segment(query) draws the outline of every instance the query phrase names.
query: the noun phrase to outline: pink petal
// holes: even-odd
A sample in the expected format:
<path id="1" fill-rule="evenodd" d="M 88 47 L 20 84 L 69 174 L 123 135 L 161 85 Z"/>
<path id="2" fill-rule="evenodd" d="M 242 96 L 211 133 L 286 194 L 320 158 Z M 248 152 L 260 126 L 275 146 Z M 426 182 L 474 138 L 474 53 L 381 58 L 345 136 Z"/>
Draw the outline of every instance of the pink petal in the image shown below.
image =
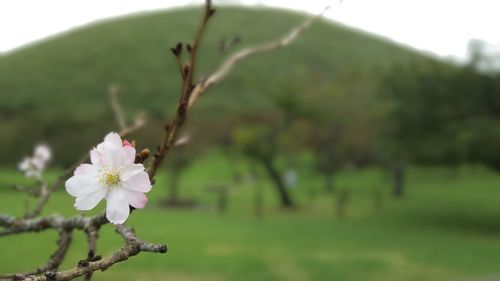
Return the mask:
<path id="1" fill-rule="evenodd" d="M 119 188 L 110 189 L 106 199 L 107 199 L 106 216 L 109 221 L 114 224 L 121 224 L 125 222 L 128 217 L 130 212 L 129 205 L 125 192 Z"/>
<path id="2" fill-rule="evenodd" d="M 140 172 L 123 181 L 122 186 L 123 184 L 123 187 L 130 190 L 137 191 L 145 193 L 150 191 L 152 186 L 151 185 L 148 174 L 145 172 Z"/>
<path id="3" fill-rule="evenodd" d="M 136 191 L 125 189 L 124 190 L 124 191 L 127 197 L 129 204 L 136 208 L 140 209 L 144 208 L 146 204 L 148 201 L 148 199 L 144 193 Z"/>
<path id="4" fill-rule="evenodd" d="M 127 141 L 129 140 L 123 140 L 123 146 L 126 147 L 132 147 L 131 143 L 129 142 Z"/>

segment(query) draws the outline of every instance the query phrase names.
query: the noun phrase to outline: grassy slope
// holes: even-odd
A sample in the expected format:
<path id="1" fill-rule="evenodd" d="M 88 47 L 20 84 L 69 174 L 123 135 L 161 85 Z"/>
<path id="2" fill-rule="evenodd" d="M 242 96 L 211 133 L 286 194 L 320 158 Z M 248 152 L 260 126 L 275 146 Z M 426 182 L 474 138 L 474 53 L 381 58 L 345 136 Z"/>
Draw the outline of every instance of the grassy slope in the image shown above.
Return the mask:
<path id="1" fill-rule="evenodd" d="M 111 82 L 118 82 L 125 88 L 126 103 L 152 109 L 164 113 L 166 100 L 172 100 L 178 92 L 178 68 L 168 49 L 178 41 L 189 42 L 198 23 L 200 11 L 188 9 L 149 14 L 114 20 L 87 27 L 28 47 L 8 55 L 0 61 L 0 104 L 2 109 L 41 108 L 67 106 L 77 109 L 83 106 L 101 106 L 106 86 Z M 218 92 L 254 92 L 260 90 L 250 87 L 244 87 L 246 82 L 258 81 L 264 83 L 277 79 L 293 80 L 298 77 L 301 83 L 313 79 L 333 78 L 334 73 L 351 69 L 364 69 L 422 57 L 399 47 L 336 25 L 320 22 L 307 31 L 302 38 L 291 47 L 276 53 L 251 59 L 237 70 Z M 243 39 L 243 45 L 251 45 L 275 38 L 302 21 L 302 16 L 277 10 L 268 10 L 232 8 L 221 8 L 209 28 L 202 53 L 201 74 L 212 68 L 224 57 L 217 50 L 220 40 L 238 35 Z"/>
<path id="2" fill-rule="evenodd" d="M 188 42 L 192 39 L 200 16 L 200 9 L 186 9 L 139 15 L 96 24 L 27 47 L 7 55 L 0 60 L 0 126 L 4 137 L 0 138 L 0 146 L 17 149 L 0 151 L 0 161 L 16 159 L 31 149 L 35 141 L 46 140 L 55 147 L 57 155 L 67 156 L 64 161 L 78 157 L 73 151 L 84 151 L 106 132 L 116 128 L 107 102 L 106 89 L 111 82 L 120 84 L 123 89 L 122 100 L 129 114 L 144 110 L 156 116 L 162 116 L 174 109 L 179 89 L 179 77 L 177 65 L 169 49 L 179 41 Z M 197 113 L 210 112 L 219 117 L 229 111 L 262 110 L 270 107 L 268 96 L 277 92 L 300 93 L 306 95 L 319 88 L 319 84 L 335 85 L 335 79 L 347 73 L 372 70 L 395 63 L 426 59 L 423 56 L 367 35 L 325 22 L 318 22 L 290 47 L 280 51 L 252 58 L 239 65 L 233 73 L 196 106 Z M 227 54 L 219 54 L 218 47 L 220 40 L 238 35 L 243 41 L 237 48 L 264 42 L 276 38 L 304 20 L 302 15 L 271 9 L 220 8 L 210 26 L 202 48 L 200 75 L 215 68 Z M 66 149 L 68 142 L 74 146 L 71 150 Z"/>
<path id="3" fill-rule="evenodd" d="M 342 219 L 335 218 L 333 198 L 320 192 L 321 179 L 305 170 L 301 170 L 301 184 L 293 192 L 302 204 L 299 210 L 289 213 L 276 209 L 275 197 L 267 183 L 263 183 L 265 190 L 265 216 L 259 219 L 252 216 L 252 184 L 232 185 L 229 212 L 223 216 L 217 215 L 211 207 L 215 202 L 214 196 L 205 192 L 204 187 L 211 183 L 228 183 L 234 170 L 227 167 L 242 168 L 242 164 L 232 165 L 216 155 L 190 169 L 183 182 L 183 194 L 193 196 L 206 204 L 204 209 L 189 211 L 162 210 L 154 204 L 167 192 L 162 188 L 166 179 L 161 177 L 151 194 L 151 201 L 146 210 L 135 213 L 130 222 L 142 237 L 150 240 L 168 242 L 170 252 L 165 256 L 144 254 L 96 276 L 100 280 L 347 280 L 379 281 L 388 280 L 408 281 L 477 280 L 481 277 L 500 275 L 497 262 L 500 251 L 500 226 L 498 219 L 500 212 L 498 208 L 500 176 L 478 168 L 463 169 L 453 176 L 450 171 L 437 169 L 413 170 L 409 173 L 409 190 L 406 198 L 402 200 L 391 199 L 387 196 L 388 180 L 379 170 L 345 171 L 337 179 L 339 188 L 350 190 L 351 198 L 346 217 Z M 43 262 L 52 250 L 55 232 L 17 237 L 1 237 L 0 272 L 26 269 Z M 16 210 L 19 214 L 23 207 L 23 196 L 5 190 L 0 197 L 0 212 Z M 77 214 L 71 207 L 72 201 L 68 195 L 59 193 L 53 199 L 47 213 L 58 212 Z M 104 231 L 98 247 L 101 254 L 108 254 L 122 242 L 107 226 Z M 80 259 L 85 247 L 84 236 L 77 234 L 64 267 L 70 266 Z M 384 190 L 385 208 L 379 214 L 373 210 L 372 191 L 378 188 Z M 4 184 L 17 180 L 12 172 L 4 170 L 0 177 Z M 13 259 L 14 255 L 23 259 Z"/>

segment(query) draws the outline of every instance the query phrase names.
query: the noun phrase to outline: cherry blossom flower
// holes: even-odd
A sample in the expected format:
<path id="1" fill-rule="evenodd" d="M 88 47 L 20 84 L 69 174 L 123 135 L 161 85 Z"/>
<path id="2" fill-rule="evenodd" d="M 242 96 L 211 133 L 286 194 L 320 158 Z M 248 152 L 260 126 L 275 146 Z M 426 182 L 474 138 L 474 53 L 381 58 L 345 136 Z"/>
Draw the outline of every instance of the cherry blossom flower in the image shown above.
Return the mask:
<path id="1" fill-rule="evenodd" d="M 24 173 L 26 177 L 31 178 L 35 178 L 41 180 L 43 171 L 46 167 L 47 163 L 51 160 L 51 156 L 52 154 L 50 148 L 46 145 L 40 144 L 35 147 L 34 152 L 32 157 L 26 157 L 19 163 L 18 168 Z"/>
<path id="2" fill-rule="evenodd" d="M 125 222 L 128 217 L 130 212 L 129 205 L 139 209 L 144 208 L 147 202 L 147 198 L 145 194 L 151 190 L 151 183 L 148 176 L 142 164 L 134 164 L 136 152 L 135 148 L 126 140 L 122 142 L 120 136 L 116 133 L 109 133 L 105 138 L 103 142 L 90 151 L 90 156 L 91 164 L 82 164 L 74 170 L 74 175 L 66 181 L 65 185 L 68 193 L 76 199 L 74 206 L 77 210 L 86 211 L 95 208 L 102 199 L 106 199 L 106 216 L 109 221 L 114 224 L 121 224 Z"/>

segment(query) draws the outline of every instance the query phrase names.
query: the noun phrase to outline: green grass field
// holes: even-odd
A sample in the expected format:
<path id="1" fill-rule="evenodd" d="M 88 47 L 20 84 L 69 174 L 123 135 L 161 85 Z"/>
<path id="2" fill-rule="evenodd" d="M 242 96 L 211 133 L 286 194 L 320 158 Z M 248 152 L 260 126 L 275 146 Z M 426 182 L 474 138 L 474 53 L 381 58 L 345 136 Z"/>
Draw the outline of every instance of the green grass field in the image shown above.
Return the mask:
<path id="1" fill-rule="evenodd" d="M 245 171 L 243 163 L 230 163 L 224 157 L 206 157 L 191 168 L 183 178 L 181 194 L 185 197 L 192 197 L 200 201 L 200 207 L 192 210 L 161 209 L 157 203 L 166 193 L 165 176 L 161 175 L 150 195 L 150 203 L 145 210 L 135 212 L 129 221 L 142 239 L 169 244 L 169 252 L 165 255 L 144 253 L 94 276 L 95 280 L 361 280 L 366 281 L 385 280 L 495 280 L 500 277 L 500 176 L 480 167 L 469 167 L 452 170 L 441 168 L 412 168 L 409 172 L 406 198 L 399 200 L 390 198 L 390 179 L 381 170 L 373 169 L 342 171 L 337 178 L 337 189 L 348 190 L 351 194 L 344 218 L 338 218 L 335 213 L 335 196 L 321 191 L 321 179 L 306 168 L 300 169 L 300 184 L 292 191 L 300 206 L 292 212 L 279 209 L 271 186 L 264 179 L 259 183 L 265 192 L 265 208 L 263 218 L 253 216 L 253 193 L 256 187 L 249 183 L 234 184 L 231 179 L 235 170 Z M 42 233 L 0 238 L 0 272 L 28 270 L 44 263 L 55 246 L 55 232 Z M 7 186 L 19 180 L 18 173 L 5 167 L 0 174 L 0 183 L 4 191 L 0 192 L 0 212 L 21 214 L 26 202 L 23 195 L 9 190 Z M 215 184 L 227 185 L 231 188 L 228 212 L 222 216 L 215 211 L 216 195 L 206 192 L 206 186 Z M 72 207 L 72 197 L 61 191 L 53 197 L 45 213 L 78 214 Z M 98 244 L 99 254 L 106 255 L 122 245 L 121 238 L 113 232 L 112 227 L 105 226 Z M 78 232 L 63 268 L 70 267 L 85 256 L 85 237 Z M 383 208 L 380 212 L 374 208 L 374 190 L 383 191 Z"/>

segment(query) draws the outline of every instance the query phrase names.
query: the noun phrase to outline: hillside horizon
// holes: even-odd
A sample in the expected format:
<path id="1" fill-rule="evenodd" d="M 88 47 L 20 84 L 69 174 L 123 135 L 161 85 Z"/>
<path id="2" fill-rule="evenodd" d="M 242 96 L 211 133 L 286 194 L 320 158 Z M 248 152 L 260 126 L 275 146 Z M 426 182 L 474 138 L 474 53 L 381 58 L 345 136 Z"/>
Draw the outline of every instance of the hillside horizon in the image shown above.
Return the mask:
<path id="1" fill-rule="evenodd" d="M 86 136 L 72 140 L 79 147 L 87 147 L 99 135 L 114 128 L 114 124 L 109 107 L 106 89 L 112 83 L 120 85 L 122 102 L 130 118 L 139 111 L 149 111 L 154 119 L 162 119 L 174 110 L 179 88 L 178 66 L 169 49 L 179 42 L 190 42 L 194 36 L 201 12 L 195 8 L 180 8 L 171 10 L 143 13 L 101 22 L 77 29 L 8 54 L 0 59 L 0 123 L 6 132 L 1 144 L 10 147 L 14 144 L 28 150 L 39 139 L 57 143 L 74 133 L 74 127 L 86 127 Z M 267 96 L 283 90 L 292 93 L 307 93 L 313 90 L 309 85 L 315 85 L 328 88 L 335 86 L 336 81 L 346 76 L 373 75 L 392 65 L 429 61 L 434 59 L 367 34 L 354 31 L 346 27 L 322 20 L 317 22 L 295 42 L 284 49 L 252 58 L 240 64 L 217 88 L 212 90 L 196 108 L 198 112 L 272 110 L 272 104 Z M 273 8 L 250 8 L 220 7 L 204 38 L 201 50 L 198 77 L 211 72 L 229 54 L 244 47 L 264 43 L 282 36 L 305 19 L 305 15 Z M 219 51 L 220 40 L 241 37 L 241 42 L 224 54 Z M 23 138 L 27 129 L 31 138 Z M 31 127 L 32 122 L 39 124 L 36 128 Z M 8 155 L 0 155 L 3 160 Z"/>
<path id="2" fill-rule="evenodd" d="M 76 26 L 71 27 L 65 30 L 42 37 L 23 44 L 6 51 L 0 51 L 0 58 L 5 57 L 13 53 L 42 44 L 46 41 L 53 40 L 80 30 L 85 29 L 115 21 L 137 17 L 142 17 L 157 14 L 162 14 L 168 12 L 181 12 L 185 10 L 194 10 L 199 9 L 203 5 L 191 4 L 187 4 L 182 6 L 152 10 L 137 11 L 93 20 Z M 442 57 L 431 51 L 422 50 L 405 43 L 397 41 L 387 36 L 366 30 L 361 28 L 337 21 L 331 18 L 323 17 L 322 21 L 362 34 L 373 37 L 376 39 L 386 41 L 391 44 L 404 48 L 417 53 L 431 57 L 438 60 L 444 60 Z M 265 11 L 266 10 L 294 14 L 306 17 L 315 15 L 315 14 L 284 7 L 277 7 L 261 5 L 247 6 L 235 3 L 221 3 L 217 5 L 217 9 L 240 9 Z"/>

